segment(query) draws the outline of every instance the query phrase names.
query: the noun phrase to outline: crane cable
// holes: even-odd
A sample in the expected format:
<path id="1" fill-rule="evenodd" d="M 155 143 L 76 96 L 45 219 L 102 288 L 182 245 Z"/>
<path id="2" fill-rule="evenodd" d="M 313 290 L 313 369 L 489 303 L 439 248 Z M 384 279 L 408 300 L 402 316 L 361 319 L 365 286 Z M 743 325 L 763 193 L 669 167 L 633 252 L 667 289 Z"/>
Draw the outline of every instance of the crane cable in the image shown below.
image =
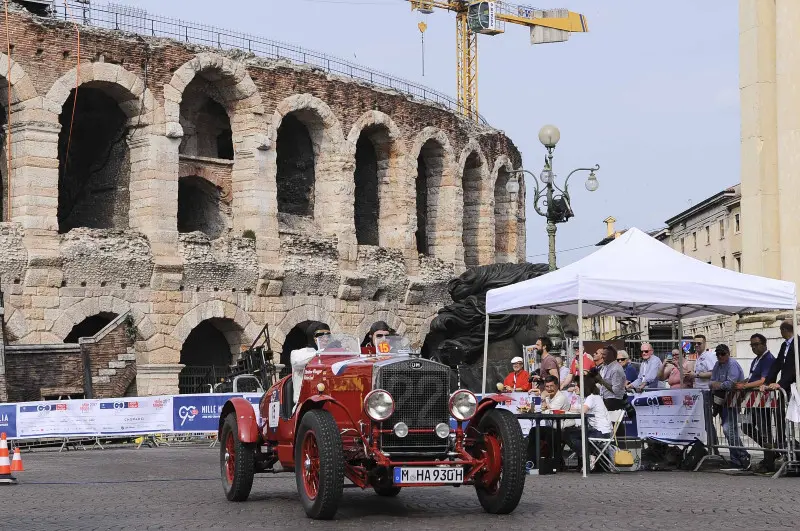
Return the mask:
<path id="1" fill-rule="evenodd" d="M 8 15 L 8 0 L 4 0 L 6 33 L 7 41 L 7 77 L 6 75 L 8 97 L 7 108 L 6 171 L 7 207 L 4 212 L 5 219 L 11 221 L 11 169 L 12 165 L 11 138 L 11 108 L 12 98 L 11 75 L 11 60 L 10 31 Z"/>
<path id="2" fill-rule="evenodd" d="M 70 120 L 70 124 L 69 133 L 66 150 L 64 154 L 64 171 L 63 173 L 66 177 L 68 162 L 68 158 L 71 146 L 71 142 L 78 95 L 78 91 L 80 83 L 80 30 L 77 22 L 73 22 L 77 35 L 77 55 L 76 78 L 76 82 L 72 112 Z M 66 0 L 64 0 L 65 12 L 70 19 L 73 18 Z"/>

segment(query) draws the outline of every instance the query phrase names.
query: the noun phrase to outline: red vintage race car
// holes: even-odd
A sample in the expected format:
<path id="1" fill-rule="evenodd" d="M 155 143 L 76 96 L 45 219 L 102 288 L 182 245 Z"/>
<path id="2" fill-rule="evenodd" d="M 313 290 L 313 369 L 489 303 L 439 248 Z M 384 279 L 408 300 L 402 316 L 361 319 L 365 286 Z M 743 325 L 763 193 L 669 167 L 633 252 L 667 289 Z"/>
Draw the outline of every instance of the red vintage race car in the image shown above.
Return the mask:
<path id="1" fill-rule="evenodd" d="M 301 501 L 309 518 L 331 519 L 337 511 L 346 479 L 362 489 L 372 487 L 379 496 L 397 496 L 403 487 L 420 487 L 473 485 L 483 509 L 494 514 L 511 513 L 519 503 L 525 484 L 525 445 L 519 424 L 511 412 L 495 407 L 507 397 L 491 394 L 479 402 L 471 391 L 460 389 L 451 393 L 449 367 L 411 355 L 406 340 L 395 336 L 378 345 L 377 352 L 365 352 L 355 337 L 334 335 L 324 348 L 293 351 L 292 373 L 270 388 L 259 401 L 258 416 L 246 398 L 233 398 L 223 406 L 219 423 L 220 467 L 226 497 L 233 502 L 247 500 L 256 473 L 294 472 Z"/>

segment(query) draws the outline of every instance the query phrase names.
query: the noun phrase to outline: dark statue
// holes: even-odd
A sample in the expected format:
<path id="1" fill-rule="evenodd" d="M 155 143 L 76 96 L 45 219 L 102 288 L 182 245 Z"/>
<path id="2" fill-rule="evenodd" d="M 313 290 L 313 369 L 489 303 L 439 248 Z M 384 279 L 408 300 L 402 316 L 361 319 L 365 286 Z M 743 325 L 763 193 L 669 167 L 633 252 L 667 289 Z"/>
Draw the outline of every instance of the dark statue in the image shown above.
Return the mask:
<path id="1" fill-rule="evenodd" d="M 456 369 L 462 387 L 475 391 L 481 391 L 482 366 L 485 325 L 485 303 L 488 290 L 531 279 L 547 273 L 548 264 L 517 263 L 501 263 L 472 268 L 448 283 L 448 289 L 453 303 L 439 310 L 431 325 L 422 348 L 422 356 L 443 362 Z M 490 319 L 487 377 L 487 390 L 495 390 L 496 383 L 502 380 L 511 369 L 510 358 L 521 355 L 523 345 L 533 345 L 539 337 L 547 334 L 547 316 L 493 315 Z"/>

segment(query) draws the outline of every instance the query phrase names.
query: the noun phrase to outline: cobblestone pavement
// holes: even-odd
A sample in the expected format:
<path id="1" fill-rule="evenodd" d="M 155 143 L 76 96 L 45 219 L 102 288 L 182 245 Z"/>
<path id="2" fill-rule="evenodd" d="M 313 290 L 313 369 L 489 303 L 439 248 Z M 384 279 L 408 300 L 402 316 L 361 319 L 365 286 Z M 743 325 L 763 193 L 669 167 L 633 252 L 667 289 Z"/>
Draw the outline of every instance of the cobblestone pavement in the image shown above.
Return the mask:
<path id="1" fill-rule="evenodd" d="M 553 476 L 528 476 L 522 502 L 513 514 L 501 517 L 483 513 L 472 488 L 406 489 L 395 499 L 379 498 L 370 491 L 346 489 L 338 516 L 332 523 L 307 520 L 299 503 L 293 475 L 257 476 L 249 502 L 235 503 L 225 501 L 219 477 L 217 448 L 163 448 L 138 450 L 125 448 L 63 452 L 41 451 L 23 454 L 26 471 L 18 474 L 20 485 L 0 488 L 0 529 L 239 529 L 243 528 L 374 529 L 380 526 L 416 529 L 519 529 L 546 528 L 575 530 L 586 529 L 757 529 L 800 528 L 800 478 L 773 479 L 750 475 L 733 477 L 719 473 L 655 472 L 592 475 L 584 480 L 576 473 L 563 473 Z"/>

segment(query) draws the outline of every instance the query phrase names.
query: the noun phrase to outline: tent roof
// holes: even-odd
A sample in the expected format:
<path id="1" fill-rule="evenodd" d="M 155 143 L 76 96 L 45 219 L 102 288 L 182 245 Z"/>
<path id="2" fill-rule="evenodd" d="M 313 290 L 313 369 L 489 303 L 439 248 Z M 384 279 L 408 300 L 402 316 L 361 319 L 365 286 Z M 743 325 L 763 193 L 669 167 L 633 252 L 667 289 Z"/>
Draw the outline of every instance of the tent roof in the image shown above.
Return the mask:
<path id="1" fill-rule="evenodd" d="M 577 301 L 583 299 L 583 316 L 637 316 L 666 319 L 782 309 L 794 309 L 796 305 L 796 288 L 794 283 L 739 273 L 702 262 L 680 253 L 633 227 L 615 240 L 592 254 L 563 268 L 533 279 L 487 291 L 486 310 L 491 314 L 556 314 L 577 315 Z"/>

